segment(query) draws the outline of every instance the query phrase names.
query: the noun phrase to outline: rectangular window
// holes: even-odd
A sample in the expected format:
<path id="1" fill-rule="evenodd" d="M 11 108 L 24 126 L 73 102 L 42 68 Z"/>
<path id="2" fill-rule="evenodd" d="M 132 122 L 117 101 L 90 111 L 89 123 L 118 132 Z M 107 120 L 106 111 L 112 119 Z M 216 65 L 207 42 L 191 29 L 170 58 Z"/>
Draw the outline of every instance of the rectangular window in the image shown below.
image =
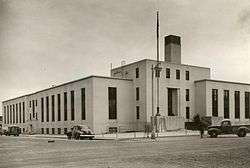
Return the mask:
<path id="1" fill-rule="evenodd" d="M 82 88 L 81 91 L 81 119 L 84 120 L 86 119 L 86 110 L 85 107 L 86 109 L 85 104 L 85 88 Z"/>
<path id="2" fill-rule="evenodd" d="M 44 134 L 44 128 L 41 128 L 41 134 Z"/>
<path id="3" fill-rule="evenodd" d="M 136 99 L 137 101 L 141 98 L 140 97 L 139 87 L 136 87 Z"/>
<path id="4" fill-rule="evenodd" d="M 46 121 L 49 122 L 49 98 L 50 97 L 46 96 Z"/>
<path id="5" fill-rule="evenodd" d="M 64 121 L 67 121 L 67 92 L 64 92 Z"/>
<path id="6" fill-rule="evenodd" d="M 109 119 L 117 119 L 117 89 L 114 87 L 110 87 L 108 88 L 108 92 L 109 108 Z"/>
<path id="7" fill-rule="evenodd" d="M 46 134 L 49 134 L 49 128 L 46 128 Z"/>
<path id="8" fill-rule="evenodd" d="M 176 79 L 180 80 L 180 70 L 176 70 Z"/>
<path id="9" fill-rule="evenodd" d="M 12 107 L 13 113 L 13 123 L 15 123 L 15 105 L 13 103 Z"/>
<path id="10" fill-rule="evenodd" d="M 186 71 L 186 80 L 189 80 L 189 71 Z"/>
<path id="11" fill-rule="evenodd" d="M 7 124 L 11 123 L 10 122 L 10 118 L 9 115 L 10 117 L 9 110 L 9 105 L 7 105 Z"/>
<path id="12" fill-rule="evenodd" d="M 6 124 L 6 106 L 4 106 L 4 124 Z"/>
<path id="13" fill-rule="evenodd" d="M 31 109 L 31 101 L 29 101 L 29 106 Z"/>
<path id="14" fill-rule="evenodd" d="M 224 117 L 225 119 L 229 119 L 230 118 L 229 113 L 229 108 L 230 110 L 229 105 L 230 105 L 229 102 L 229 90 L 224 90 Z"/>
<path id="15" fill-rule="evenodd" d="M 190 119 L 190 107 L 186 107 L 186 119 Z"/>
<path id="16" fill-rule="evenodd" d="M 67 128 L 64 128 L 64 134 L 67 134 Z"/>
<path id="17" fill-rule="evenodd" d="M 73 121 L 75 118 L 75 109 L 74 104 L 75 106 L 74 99 L 74 91 L 69 92 L 71 93 L 71 120 Z"/>
<path id="18" fill-rule="evenodd" d="M 41 122 L 44 122 L 44 98 L 41 98 Z"/>
<path id="19" fill-rule="evenodd" d="M 189 101 L 190 99 L 189 93 L 189 89 L 186 89 L 186 101 Z"/>
<path id="20" fill-rule="evenodd" d="M 55 120 L 55 97 L 53 94 L 51 98 L 52 100 L 51 99 L 51 104 L 52 118 L 52 122 L 56 121 Z"/>
<path id="21" fill-rule="evenodd" d="M 245 92 L 245 118 L 248 119 L 250 118 L 250 92 Z"/>
<path id="22" fill-rule="evenodd" d="M 55 134 L 55 128 L 52 128 L 52 134 Z"/>
<path id="23" fill-rule="evenodd" d="M 61 121 L 61 98 L 60 94 L 57 94 L 57 105 L 58 109 L 57 107 L 58 113 L 57 118 L 58 116 L 58 121 Z"/>
<path id="24" fill-rule="evenodd" d="M 35 102 L 36 101 L 32 100 L 32 115 L 34 119 L 35 117 Z"/>
<path id="25" fill-rule="evenodd" d="M 136 119 L 140 119 L 140 110 L 139 106 L 136 106 Z"/>
<path id="26" fill-rule="evenodd" d="M 30 112 L 30 116 L 29 120 L 32 120 L 32 116 Z"/>
<path id="27" fill-rule="evenodd" d="M 166 68 L 166 78 L 170 78 L 170 68 Z"/>
<path id="28" fill-rule="evenodd" d="M 58 128 L 57 134 L 61 134 L 61 128 Z"/>
<path id="29" fill-rule="evenodd" d="M 35 101 L 35 106 L 37 106 L 37 98 Z"/>
<path id="30" fill-rule="evenodd" d="M 212 89 L 212 116 L 217 117 L 218 117 L 218 89 Z"/>
<path id="31" fill-rule="evenodd" d="M 23 102 L 23 123 L 25 123 L 25 102 Z"/>
<path id="32" fill-rule="evenodd" d="M 139 68 L 136 68 L 136 78 L 139 78 Z"/>
<path id="33" fill-rule="evenodd" d="M 16 123 L 18 123 L 18 104 L 16 104 Z"/>
<path id="34" fill-rule="evenodd" d="M 21 114 L 21 103 L 19 103 L 19 122 L 22 123 Z"/>
<path id="35" fill-rule="evenodd" d="M 240 118 L 240 91 L 235 91 L 235 118 L 238 119 Z"/>
<path id="36" fill-rule="evenodd" d="M 12 105 L 10 105 L 10 124 L 12 124 Z"/>

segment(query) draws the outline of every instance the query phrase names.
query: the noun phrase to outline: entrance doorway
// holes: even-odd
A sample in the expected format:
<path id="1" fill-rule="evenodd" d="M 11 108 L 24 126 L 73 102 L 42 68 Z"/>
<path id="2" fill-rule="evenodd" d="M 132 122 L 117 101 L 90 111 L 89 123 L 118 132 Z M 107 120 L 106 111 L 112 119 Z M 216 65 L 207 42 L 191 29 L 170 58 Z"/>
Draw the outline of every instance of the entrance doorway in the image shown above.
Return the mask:
<path id="1" fill-rule="evenodd" d="M 179 106 L 179 89 L 175 88 L 169 88 L 167 89 L 168 95 L 168 103 L 167 101 L 168 107 L 168 116 L 178 116 Z"/>

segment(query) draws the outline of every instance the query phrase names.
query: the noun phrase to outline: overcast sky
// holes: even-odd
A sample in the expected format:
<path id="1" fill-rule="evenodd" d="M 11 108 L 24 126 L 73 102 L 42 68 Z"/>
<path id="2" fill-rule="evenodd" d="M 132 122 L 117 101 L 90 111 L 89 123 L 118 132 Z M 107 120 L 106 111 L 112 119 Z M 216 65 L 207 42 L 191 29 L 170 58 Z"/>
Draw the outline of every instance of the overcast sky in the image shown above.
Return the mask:
<path id="1" fill-rule="evenodd" d="M 128 63 L 146 58 L 155 60 L 156 56 L 155 26 L 156 22 L 156 0 L 30 0 L 0 0 L 0 101 L 8 99 L 66 82 L 91 75 L 110 75 L 110 62 L 115 67 L 119 66 L 124 59 Z M 207 67 L 211 67 L 211 74 L 213 79 L 245 82 L 250 83 L 250 0 L 159 0 L 160 14 L 160 37 L 161 43 L 160 56 L 163 61 L 163 39 L 165 35 L 174 34 L 182 37 L 182 63 Z"/>

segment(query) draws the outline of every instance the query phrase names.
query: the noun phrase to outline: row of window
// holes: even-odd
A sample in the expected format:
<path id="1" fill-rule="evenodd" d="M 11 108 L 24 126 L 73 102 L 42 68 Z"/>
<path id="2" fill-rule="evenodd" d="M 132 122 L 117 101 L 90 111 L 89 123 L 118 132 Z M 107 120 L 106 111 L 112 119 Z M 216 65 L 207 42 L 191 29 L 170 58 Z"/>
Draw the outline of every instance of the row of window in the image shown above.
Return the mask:
<path id="1" fill-rule="evenodd" d="M 50 120 L 50 109 L 51 111 L 51 121 L 54 122 L 56 121 L 54 120 L 61 121 L 62 112 L 61 107 L 61 102 L 62 102 L 61 98 L 61 94 L 56 94 L 58 95 L 54 95 L 43 97 L 41 99 L 41 122 L 49 122 Z M 75 120 L 75 91 L 73 90 L 71 91 L 70 92 L 70 113 L 71 121 Z M 84 120 L 86 119 L 86 115 L 85 94 L 85 88 L 81 88 L 81 119 Z M 65 92 L 63 94 L 63 107 L 64 121 L 67 121 L 68 119 L 68 106 L 67 108 L 68 102 L 68 94 L 69 93 Z M 57 99 L 57 120 L 55 117 L 55 99 Z M 49 107 L 51 102 L 51 110 Z M 45 116 L 45 110 L 46 112 L 46 119 Z"/>
<path id="2" fill-rule="evenodd" d="M 62 134 L 62 128 L 57 128 L 57 133 L 56 131 L 55 133 L 56 129 L 54 128 L 50 128 L 52 129 L 48 128 L 41 128 L 41 134 Z M 67 128 L 63 128 L 63 134 L 66 134 L 68 130 Z"/>
<path id="3" fill-rule="evenodd" d="M 223 92 L 224 110 L 224 118 L 229 119 L 230 117 L 230 105 L 229 94 L 229 90 L 224 90 Z M 218 89 L 212 89 L 212 116 L 218 117 Z M 235 119 L 239 119 L 240 117 L 240 91 L 235 91 L 234 94 L 234 105 Z M 250 117 L 250 92 L 245 92 L 245 118 L 249 119 Z"/>
<path id="4" fill-rule="evenodd" d="M 20 102 L 18 103 L 4 106 L 4 124 L 10 124 L 25 123 L 25 102 Z"/>
<path id="5" fill-rule="evenodd" d="M 166 78 L 171 78 L 171 72 L 170 68 L 166 68 Z M 176 69 L 176 79 L 179 80 L 181 79 L 180 70 L 178 69 Z M 188 80 L 190 79 L 189 71 L 185 71 L 185 79 Z M 136 78 L 139 78 L 139 68 L 136 68 Z M 160 77 L 159 73 L 157 76 Z"/>

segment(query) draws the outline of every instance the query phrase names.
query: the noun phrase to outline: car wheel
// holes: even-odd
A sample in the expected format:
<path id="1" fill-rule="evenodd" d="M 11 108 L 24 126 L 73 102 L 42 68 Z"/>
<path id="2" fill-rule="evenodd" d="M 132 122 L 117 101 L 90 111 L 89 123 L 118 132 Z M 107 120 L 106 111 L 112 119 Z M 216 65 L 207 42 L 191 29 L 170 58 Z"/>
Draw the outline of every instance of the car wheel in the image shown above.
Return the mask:
<path id="1" fill-rule="evenodd" d="M 213 138 L 217 138 L 218 135 L 217 132 L 213 131 L 210 133 L 210 137 Z"/>
<path id="2" fill-rule="evenodd" d="M 244 130 L 239 130 L 238 135 L 240 137 L 245 137 L 246 135 L 246 131 Z"/>

